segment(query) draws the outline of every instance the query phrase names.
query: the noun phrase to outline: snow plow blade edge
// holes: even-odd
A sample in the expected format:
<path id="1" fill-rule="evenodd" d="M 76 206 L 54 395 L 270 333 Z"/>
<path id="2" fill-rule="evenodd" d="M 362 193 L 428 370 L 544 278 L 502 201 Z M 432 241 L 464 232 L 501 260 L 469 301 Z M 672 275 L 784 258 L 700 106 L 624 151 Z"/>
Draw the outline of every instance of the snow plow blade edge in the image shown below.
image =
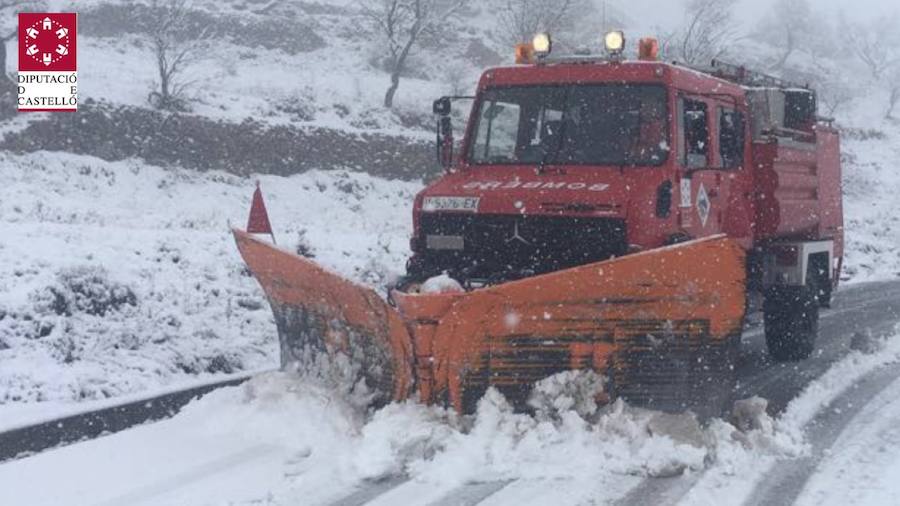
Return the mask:
<path id="1" fill-rule="evenodd" d="M 422 401 L 452 406 L 461 412 L 472 412 L 486 389 L 492 386 L 500 390 L 517 408 L 526 409 L 532 383 L 567 369 L 592 369 L 610 379 L 609 394 L 652 408 L 716 413 L 726 402 L 733 383 L 734 364 L 744 316 L 745 292 L 744 252 L 735 242 L 723 237 L 708 238 L 462 293 L 438 294 L 392 293 L 396 310 L 370 289 L 354 284 L 304 258 L 234 230 L 240 252 L 270 299 L 278 328 L 284 366 L 315 367 L 323 361 L 320 354 L 346 356 L 355 374 L 377 393 L 378 402 L 403 399 L 416 392 Z"/>

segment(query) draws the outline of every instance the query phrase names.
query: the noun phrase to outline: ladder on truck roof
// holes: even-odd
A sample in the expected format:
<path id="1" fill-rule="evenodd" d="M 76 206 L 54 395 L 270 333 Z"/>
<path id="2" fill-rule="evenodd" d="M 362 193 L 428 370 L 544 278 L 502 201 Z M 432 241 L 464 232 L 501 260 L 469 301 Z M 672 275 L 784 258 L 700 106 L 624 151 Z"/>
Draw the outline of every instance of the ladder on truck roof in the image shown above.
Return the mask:
<path id="1" fill-rule="evenodd" d="M 749 69 L 742 65 L 738 65 L 714 59 L 708 67 L 698 67 L 694 69 L 745 87 L 754 87 L 804 90 L 808 92 L 812 92 L 809 84 L 801 85 L 764 73 Z"/>

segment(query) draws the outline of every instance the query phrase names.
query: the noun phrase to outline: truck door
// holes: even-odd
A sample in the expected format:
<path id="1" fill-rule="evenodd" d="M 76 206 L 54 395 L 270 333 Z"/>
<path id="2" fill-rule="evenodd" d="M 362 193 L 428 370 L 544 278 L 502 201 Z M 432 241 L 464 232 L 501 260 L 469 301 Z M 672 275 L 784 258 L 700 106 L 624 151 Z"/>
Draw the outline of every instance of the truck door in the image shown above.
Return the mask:
<path id="1" fill-rule="evenodd" d="M 721 175 L 714 165 L 713 118 L 716 107 L 701 97 L 679 96 L 677 103 L 677 137 L 680 169 L 679 194 L 679 223 L 682 230 L 693 239 L 715 234 L 721 232 L 721 220 L 718 214 L 723 208 L 721 196 Z"/>
<path id="2" fill-rule="evenodd" d="M 716 121 L 716 146 L 720 179 L 719 193 L 723 207 L 719 211 L 721 216 L 717 217 L 721 222 L 721 230 L 729 236 L 739 241 L 746 247 L 750 247 L 752 234 L 753 198 L 753 181 L 751 171 L 750 141 L 748 133 L 746 114 L 733 104 L 721 105 L 717 105 Z"/>

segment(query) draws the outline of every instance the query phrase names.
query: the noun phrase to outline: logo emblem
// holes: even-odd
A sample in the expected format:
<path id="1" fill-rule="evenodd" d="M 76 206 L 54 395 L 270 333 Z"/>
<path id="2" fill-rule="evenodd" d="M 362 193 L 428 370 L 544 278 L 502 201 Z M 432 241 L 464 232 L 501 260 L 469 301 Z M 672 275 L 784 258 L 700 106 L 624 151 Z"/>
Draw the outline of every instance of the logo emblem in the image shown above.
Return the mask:
<path id="1" fill-rule="evenodd" d="M 701 220 L 701 224 L 705 227 L 711 210 L 711 203 L 704 185 L 701 183 L 698 191 L 697 202 L 696 206 Z"/>
<path id="2" fill-rule="evenodd" d="M 512 236 L 506 240 L 506 244 L 514 240 L 526 245 L 531 245 L 530 242 L 520 235 L 519 230 L 519 222 L 514 222 L 514 228 Z"/>
<path id="3" fill-rule="evenodd" d="M 18 39 L 18 111 L 75 111 L 77 107 L 77 84 L 76 37 L 77 15 L 73 13 L 20 13 L 18 18 L 19 22 Z"/>

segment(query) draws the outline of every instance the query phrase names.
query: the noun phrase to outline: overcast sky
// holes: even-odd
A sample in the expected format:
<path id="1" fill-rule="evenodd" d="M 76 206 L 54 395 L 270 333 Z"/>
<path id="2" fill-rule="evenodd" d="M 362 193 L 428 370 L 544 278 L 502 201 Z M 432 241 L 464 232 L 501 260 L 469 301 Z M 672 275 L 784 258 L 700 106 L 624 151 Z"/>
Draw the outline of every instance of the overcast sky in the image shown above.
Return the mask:
<path id="1" fill-rule="evenodd" d="M 683 0 L 608 0 L 610 5 L 614 5 L 626 12 L 630 16 L 637 17 L 635 13 L 640 13 L 642 20 L 638 23 L 643 26 L 668 26 L 680 20 L 684 4 Z M 824 9 L 830 12 L 832 16 L 841 10 L 851 17 L 862 19 L 869 19 L 878 16 L 888 15 L 900 11 L 900 0 L 809 0 L 814 9 Z M 752 26 L 764 13 L 771 4 L 773 0 L 739 0 L 738 14 L 742 17 L 750 20 Z M 599 3 L 603 0 L 595 0 Z"/>

